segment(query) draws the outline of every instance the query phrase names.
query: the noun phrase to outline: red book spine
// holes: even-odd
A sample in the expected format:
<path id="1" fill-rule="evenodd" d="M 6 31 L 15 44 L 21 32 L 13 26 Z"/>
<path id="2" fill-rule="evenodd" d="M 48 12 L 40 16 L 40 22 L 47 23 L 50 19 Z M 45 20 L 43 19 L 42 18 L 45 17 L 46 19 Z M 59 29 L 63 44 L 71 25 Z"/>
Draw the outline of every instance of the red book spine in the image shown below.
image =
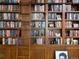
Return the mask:
<path id="1" fill-rule="evenodd" d="M 13 8 L 12 9 L 12 5 L 10 5 L 10 12 L 12 12 Z"/>

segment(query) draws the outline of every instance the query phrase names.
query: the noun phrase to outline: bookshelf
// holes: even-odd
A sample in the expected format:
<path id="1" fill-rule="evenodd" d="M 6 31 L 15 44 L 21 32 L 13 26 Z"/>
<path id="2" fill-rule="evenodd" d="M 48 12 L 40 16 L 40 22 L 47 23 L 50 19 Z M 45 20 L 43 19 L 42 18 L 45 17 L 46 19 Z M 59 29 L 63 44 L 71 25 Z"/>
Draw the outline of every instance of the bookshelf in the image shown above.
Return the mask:
<path id="1" fill-rule="evenodd" d="M 40 59 L 41 58 L 41 59 L 55 59 L 55 52 L 56 50 L 67 50 L 69 54 L 69 59 L 73 59 L 74 57 L 77 57 L 77 59 L 79 58 L 79 55 L 76 54 L 78 53 L 77 49 L 78 49 L 78 46 L 79 46 L 79 6 L 78 5 L 79 5 L 79 1 L 78 0 L 35 0 L 31 2 L 31 23 L 33 24 L 31 25 L 31 35 L 32 36 L 30 40 L 30 51 L 32 51 L 30 52 L 30 55 L 32 57 L 31 59 Z M 39 51 L 41 51 L 41 53 L 44 55 L 42 57 Z M 33 54 L 37 55 L 37 57 L 35 57 Z M 40 58 L 38 58 L 38 56 L 41 56 Z M 36 49 L 36 51 L 33 50 Z M 41 16 L 43 16 L 41 17 Z M 75 53 L 75 52 L 77 52 Z M 41 10 L 40 9 L 41 9 Z M 35 19 L 34 19 L 35 18 Z M 74 49 L 74 50 L 73 49 Z M 34 51 L 34 52 L 33 51 Z M 39 54 L 38 54 L 39 53 Z M 44 57 L 45 57 L 45 58 Z"/>
<path id="2" fill-rule="evenodd" d="M 21 39 L 21 25 L 20 12 L 21 12 L 20 9 L 20 0 L 0 0 L 0 51 L 1 49 L 0 54 L 0 59 L 16 59 L 18 54 L 17 53 L 18 46 L 19 42 L 18 43 L 19 39 L 20 37 Z"/>
<path id="3" fill-rule="evenodd" d="M 21 22 L 19 18 L 20 12 L 20 6 L 19 5 L 20 1 L 18 0 L 11 0 L 13 1 L 7 0 L 8 1 L 4 0 L 1 0 L 0 3 L 0 39 L 1 43 L 0 44 L 3 45 L 14 45 L 18 44 L 16 43 L 19 36 L 19 32 L 21 27 Z"/>
<path id="4" fill-rule="evenodd" d="M 67 50 L 68 52 L 68 58 L 71 59 L 79 59 L 79 5 L 79 1 L 77 0 L 0 0 L 0 50 L 1 48 L 0 55 L 0 59 L 55 59 L 55 51 L 60 50 Z"/>
<path id="5" fill-rule="evenodd" d="M 46 40 L 50 43 L 50 41 L 53 41 L 51 40 L 50 39 L 50 38 L 55 40 L 55 39 L 61 42 L 60 44 L 65 44 L 65 41 L 66 37 L 70 37 L 69 36 L 73 38 L 77 38 L 78 37 L 78 28 L 79 26 L 78 22 L 79 16 L 78 18 L 79 14 L 79 13 L 78 9 L 79 11 L 78 4 L 79 1 L 75 0 L 76 1 L 72 0 L 55 0 L 57 1 L 53 0 L 44 0 L 46 1 L 40 0 L 36 0 L 38 1 L 33 1 L 31 5 L 32 9 L 31 8 L 32 12 L 31 11 L 32 15 L 32 18 L 31 16 L 32 19 L 31 18 L 32 25 L 32 30 L 33 28 L 32 34 L 32 38 L 33 36 L 36 37 L 42 37 L 42 36 L 46 38 L 44 39 L 46 44 L 47 44 Z M 35 41 L 37 41 L 38 38 L 34 39 L 36 40 L 32 39 Z M 56 39 L 56 38 L 60 38 L 61 39 Z M 75 36 L 74 35 L 75 32 L 75 35 L 77 35 L 77 36 Z"/>

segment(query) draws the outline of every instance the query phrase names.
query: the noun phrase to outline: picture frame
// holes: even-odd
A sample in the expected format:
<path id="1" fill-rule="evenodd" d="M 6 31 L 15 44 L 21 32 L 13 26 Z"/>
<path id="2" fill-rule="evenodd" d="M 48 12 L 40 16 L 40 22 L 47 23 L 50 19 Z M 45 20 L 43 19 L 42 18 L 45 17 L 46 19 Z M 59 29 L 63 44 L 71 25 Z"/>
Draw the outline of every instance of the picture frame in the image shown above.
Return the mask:
<path id="1" fill-rule="evenodd" d="M 55 51 L 55 59 L 68 59 L 68 51 Z"/>

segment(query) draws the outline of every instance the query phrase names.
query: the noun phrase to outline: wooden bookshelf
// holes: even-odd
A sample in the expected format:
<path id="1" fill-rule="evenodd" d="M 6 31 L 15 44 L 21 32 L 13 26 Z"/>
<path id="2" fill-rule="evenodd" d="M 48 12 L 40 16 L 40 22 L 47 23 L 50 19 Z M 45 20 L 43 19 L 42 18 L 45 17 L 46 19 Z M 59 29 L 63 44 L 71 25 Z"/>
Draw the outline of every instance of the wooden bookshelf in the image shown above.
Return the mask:
<path id="1" fill-rule="evenodd" d="M 79 57 L 77 54 L 78 52 L 77 49 L 79 48 L 75 47 L 79 45 L 79 43 L 78 43 L 75 45 L 73 41 L 77 40 L 75 41 L 79 42 L 79 26 L 78 22 L 79 23 L 78 21 L 79 17 L 78 19 L 79 13 L 79 9 L 78 4 L 79 6 L 79 1 L 77 0 L 45 0 L 43 1 L 45 2 L 40 2 L 44 0 L 36 0 L 35 0 L 31 2 L 31 14 L 35 13 L 38 14 L 36 13 L 40 14 L 41 12 L 41 15 L 40 16 L 43 14 L 44 14 L 44 17 L 40 17 L 38 16 L 40 15 L 32 15 L 31 19 L 31 23 L 33 23 L 31 27 L 31 29 L 36 30 L 34 31 L 31 30 L 33 39 L 31 39 L 30 44 L 30 58 L 33 59 L 51 59 L 55 59 L 55 51 L 58 50 L 67 50 L 69 53 L 69 57 L 68 55 L 69 59 L 75 58 L 74 57 L 76 56 L 77 58 L 78 59 Z M 42 34 L 40 33 L 43 28 L 40 26 L 44 25 L 42 24 L 43 25 L 39 24 L 43 22 L 45 22 L 45 30 L 44 28 L 45 32 L 43 33 L 45 33 L 44 37 L 46 38 L 42 38 Z M 41 9 L 45 9 L 44 10 L 40 12 L 40 8 L 39 6 L 40 6 L 43 5 L 45 6 L 41 8 Z M 67 45 L 67 39 L 71 40 L 70 41 L 69 45 L 68 43 Z M 41 54 L 44 54 L 42 55 L 40 55 L 39 51 L 41 51 Z M 33 17 L 36 18 L 34 17 L 38 18 L 34 20 Z M 43 20 L 40 18 L 44 18 L 44 20 Z M 41 28 L 39 29 L 34 29 L 36 28 Z M 37 8 L 36 5 L 39 5 Z M 37 57 L 39 56 L 41 56 L 40 58 Z M 74 52 L 77 52 L 76 54 Z M 34 6 L 35 4 L 35 8 Z M 74 51 L 73 49 L 74 47 Z M 35 55 L 33 55 L 34 53 Z M 36 56 L 37 56 L 36 58 L 35 56 Z M 42 20 L 39 20 L 40 19 Z M 35 50 L 37 51 L 34 51 Z"/>
<path id="2" fill-rule="evenodd" d="M 55 59 L 55 51 L 68 51 L 68 58 L 71 59 L 79 59 L 79 5 L 79 1 L 77 0 L 1 0 L 0 3 L 0 44 L 1 42 L 0 47 L 1 51 L 0 52 L 0 59 Z M 11 38 L 14 39 L 18 39 L 18 40 L 15 44 L 9 43 L 11 42 L 5 42 L 5 45 L 2 41 L 2 39 L 5 39 L 7 41 Z M 16 35 L 10 33 L 10 29 L 11 30 L 17 33 L 16 34 Z M 8 32 L 8 30 L 10 35 L 9 35 L 6 33 L 3 32 Z M 18 17 L 14 17 L 11 15 L 14 15 Z M 13 24 L 18 24 L 16 25 L 11 25 Z M 69 39 L 69 42 L 66 41 Z M 76 43 L 73 42 L 76 41 Z M 10 2 L 13 1 L 15 2 Z M 1 33 L 2 31 L 2 35 Z M 15 7 L 16 6 L 18 7 Z M 3 7 L 5 8 L 2 8 Z M 12 7 L 14 8 L 11 8 Z M 20 15 L 17 15 L 18 14 Z M 2 26 L 3 25 L 5 26 Z"/>

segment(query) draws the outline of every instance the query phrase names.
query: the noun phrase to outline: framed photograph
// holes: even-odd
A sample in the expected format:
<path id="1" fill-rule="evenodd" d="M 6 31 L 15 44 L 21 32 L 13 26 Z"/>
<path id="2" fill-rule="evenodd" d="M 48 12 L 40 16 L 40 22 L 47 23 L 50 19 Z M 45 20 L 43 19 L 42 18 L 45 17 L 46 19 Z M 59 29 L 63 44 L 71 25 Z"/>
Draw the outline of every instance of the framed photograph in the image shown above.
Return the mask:
<path id="1" fill-rule="evenodd" d="M 55 55 L 56 57 L 54 58 L 59 59 L 68 59 L 68 51 L 55 51 Z"/>

